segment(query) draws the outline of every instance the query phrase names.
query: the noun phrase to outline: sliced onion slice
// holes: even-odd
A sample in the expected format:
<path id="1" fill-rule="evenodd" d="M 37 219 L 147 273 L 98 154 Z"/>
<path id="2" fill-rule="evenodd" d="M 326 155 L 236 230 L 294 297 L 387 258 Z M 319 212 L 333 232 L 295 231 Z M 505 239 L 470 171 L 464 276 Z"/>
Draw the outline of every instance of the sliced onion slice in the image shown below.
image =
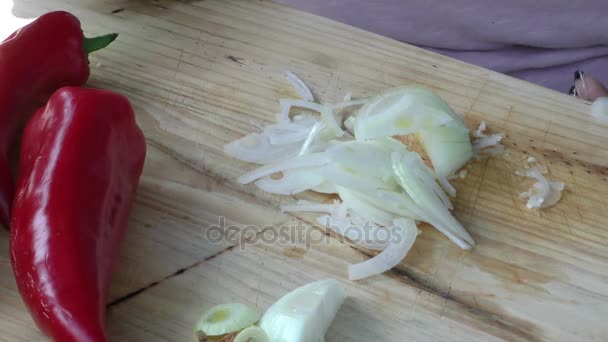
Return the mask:
<path id="1" fill-rule="evenodd" d="M 357 140 L 365 140 L 389 136 L 409 134 L 439 126 L 451 121 L 457 116 L 443 100 L 432 92 L 425 89 L 414 87 L 400 87 L 392 89 L 374 97 L 360 109 L 357 115 L 354 127 L 355 136 Z"/>
<path id="2" fill-rule="evenodd" d="M 274 177 L 272 175 L 264 177 L 256 181 L 255 184 L 261 189 L 269 193 L 284 195 L 291 195 L 306 191 L 323 183 L 325 179 L 314 172 L 315 168 L 301 168 L 299 169 L 282 170 L 280 178 Z"/>
<path id="3" fill-rule="evenodd" d="M 302 200 L 297 202 L 297 204 L 291 205 L 285 205 L 280 208 L 284 212 L 315 212 L 326 213 L 330 214 L 336 212 L 339 208 L 340 204 L 339 201 L 335 201 L 329 204 L 322 203 L 318 203 Z"/>
<path id="4" fill-rule="evenodd" d="M 474 245 L 474 241 L 462 226 L 451 214 L 437 194 L 420 176 L 425 174 L 424 167 L 426 167 L 418 154 L 410 152 L 398 153 L 396 152 L 392 154 L 393 166 L 397 180 L 416 204 L 424 221 L 432 225 L 462 249 L 469 249 Z"/>
<path id="5" fill-rule="evenodd" d="M 331 194 L 335 194 L 337 193 L 337 189 L 334 183 L 328 181 L 324 181 L 324 182 L 312 188 L 312 190 L 320 193 Z"/>
<path id="6" fill-rule="evenodd" d="M 393 175 L 390 157 L 390 150 L 380 144 L 370 141 L 347 141 L 329 148 L 327 150 L 328 155 L 331 160 L 347 170 L 355 170 L 358 174 L 387 179 Z"/>
<path id="7" fill-rule="evenodd" d="M 393 222 L 394 215 L 384 210 L 378 208 L 367 202 L 363 195 L 357 192 L 344 187 L 338 186 L 338 193 L 346 205 L 359 215 L 365 219 L 381 225 L 388 226 Z"/>
<path id="8" fill-rule="evenodd" d="M 294 74 L 291 72 L 287 72 L 287 79 L 294 89 L 303 100 L 314 102 L 315 100 L 313 94 L 303 81 Z"/>
<path id="9" fill-rule="evenodd" d="M 257 179 L 279 172 L 292 169 L 321 166 L 330 162 L 330 161 L 325 153 L 313 153 L 284 161 L 265 165 L 251 171 L 239 177 L 238 180 L 241 184 L 247 184 Z"/>
<path id="10" fill-rule="evenodd" d="M 264 164 L 293 157 L 297 155 L 300 148 L 300 144 L 273 145 L 269 140 L 268 136 L 257 133 L 252 133 L 242 138 L 229 143 L 224 146 L 225 153 L 233 157 L 243 161 L 260 164 Z"/>
<path id="11" fill-rule="evenodd" d="M 398 186 L 394 178 L 384 181 L 378 178 L 373 177 L 360 174 L 355 170 L 343 168 L 343 167 L 336 163 L 329 163 L 319 168 L 317 171 L 325 180 L 337 185 L 350 189 L 365 193 L 374 192 L 380 189 L 391 190 L 396 189 Z"/>
<path id="12" fill-rule="evenodd" d="M 374 257 L 361 263 L 349 266 L 348 271 L 350 280 L 360 280 L 389 270 L 399 264 L 407 254 L 413 245 L 418 234 L 418 230 L 414 221 L 410 219 L 401 219 L 395 219 L 394 224 L 395 227 L 394 234 L 391 238 L 390 243 L 381 253 Z"/>

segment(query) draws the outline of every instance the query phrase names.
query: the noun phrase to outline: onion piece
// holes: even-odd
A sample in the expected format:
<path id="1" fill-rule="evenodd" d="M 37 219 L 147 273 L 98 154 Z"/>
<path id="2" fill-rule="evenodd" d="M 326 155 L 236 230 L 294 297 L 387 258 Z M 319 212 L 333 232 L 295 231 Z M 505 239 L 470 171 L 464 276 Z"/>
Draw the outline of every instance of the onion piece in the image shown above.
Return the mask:
<path id="1" fill-rule="evenodd" d="M 500 143 L 503 138 L 502 134 L 493 134 L 493 135 L 482 137 L 474 141 L 473 144 L 474 148 L 478 151 L 484 148 L 497 145 Z"/>
<path id="2" fill-rule="evenodd" d="M 423 215 L 418 207 L 407 193 L 396 191 L 378 190 L 374 195 L 363 195 L 368 197 L 368 201 L 375 200 L 376 206 L 383 208 L 387 211 L 402 217 L 414 219 L 418 221 L 423 221 Z"/>
<path id="3" fill-rule="evenodd" d="M 238 333 L 233 342 L 270 342 L 269 338 L 264 330 L 256 326 L 251 326 Z"/>
<path id="4" fill-rule="evenodd" d="M 340 126 L 341 126 L 333 111 L 331 107 L 327 105 L 323 105 L 320 111 L 323 121 L 332 131 L 334 137 L 341 137 L 344 133 Z"/>
<path id="5" fill-rule="evenodd" d="M 426 166 L 418 154 L 411 152 L 394 152 L 391 157 L 393 161 L 393 167 L 397 180 L 416 204 L 424 221 L 432 225 L 462 249 L 469 249 L 474 245 L 474 241 L 462 226 L 451 214 L 433 188 L 429 187 L 428 183 L 420 178 L 426 172 L 422 169 Z"/>
<path id="6" fill-rule="evenodd" d="M 260 326 L 268 335 L 270 342 L 309 342 L 324 341 L 326 332 L 333 320 L 345 298 L 345 292 L 340 283 L 333 279 L 328 279 L 315 282 L 298 288 L 282 297 L 267 310 L 260 322 Z"/>
<path id="7" fill-rule="evenodd" d="M 300 142 L 304 140 L 308 135 L 310 130 L 319 120 L 311 115 L 307 115 L 298 121 L 269 125 L 263 128 L 263 134 L 269 137 L 270 144 L 286 144 Z"/>
<path id="8" fill-rule="evenodd" d="M 312 188 L 312 190 L 321 193 L 329 194 L 333 194 L 337 193 L 337 189 L 335 185 L 335 184 L 332 183 L 327 181 L 324 181 L 324 182 Z"/>
<path id="9" fill-rule="evenodd" d="M 343 109 L 349 107 L 363 105 L 365 104 L 370 100 L 366 98 L 362 98 L 364 99 L 346 100 L 345 98 L 344 102 L 340 102 L 332 104 L 331 107 L 335 110 Z"/>
<path id="10" fill-rule="evenodd" d="M 292 169 L 281 171 L 282 177 L 277 179 L 272 177 L 272 175 L 264 177 L 256 181 L 255 184 L 261 189 L 269 193 L 284 195 L 293 195 L 310 189 L 324 182 L 324 178 L 314 172 L 315 168 L 301 168 L 299 169 Z"/>
<path id="11" fill-rule="evenodd" d="M 346 169 L 336 163 L 330 163 L 321 167 L 317 170 L 318 174 L 322 176 L 327 181 L 339 186 L 365 193 L 371 193 L 380 189 L 393 190 L 399 187 L 394 178 L 384 181 L 378 178 L 364 175 L 359 173 L 352 169 Z"/>
<path id="12" fill-rule="evenodd" d="M 413 245 L 416 239 L 418 230 L 414 221 L 410 219 L 405 219 L 399 218 L 394 220 L 395 232 L 391 237 L 390 244 L 381 253 L 374 257 L 361 263 L 353 265 L 349 265 L 348 272 L 350 280 L 360 280 L 389 270 L 399 264 L 407 254 Z"/>
<path id="13" fill-rule="evenodd" d="M 339 201 L 335 201 L 330 204 L 317 203 L 303 200 L 299 200 L 296 205 L 285 205 L 280 208 L 284 212 L 319 212 L 326 213 L 330 214 L 335 213 L 339 210 L 340 205 Z"/>
<path id="14" fill-rule="evenodd" d="M 344 126 L 347 130 L 348 132 L 352 134 L 354 131 L 354 127 L 355 117 L 353 116 L 349 116 L 344 122 Z"/>
<path id="15" fill-rule="evenodd" d="M 241 330 L 256 323 L 260 318 L 260 314 L 256 311 L 246 305 L 238 303 L 229 303 L 215 306 L 203 313 L 196 326 L 195 331 L 197 335 L 220 336 Z"/>
<path id="16" fill-rule="evenodd" d="M 325 128 L 325 124 L 321 122 L 317 122 L 309 131 L 307 135 L 303 144 L 302 145 L 298 154 L 300 156 L 304 155 L 309 152 L 311 146 L 321 131 Z"/>
<path id="17" fill-rule="evenodd" d="M 291 72 L 287 72 L 287 79 L 294 89 L 303 100 L 314 102 L 315 100 L 313 94 L 303 81 L 294 74 Z"/>
<path id="18" fill-rule="evenodd" d="M 242 138 L 231 142 L 224 146 L 224 152 L 233 157 L 240 160 L 253 163 L 264 164 L 293 157 L 297 155 L 300 148 L 299 144 L 275 145 L 271 144 L 268 136 L 257 133 L 252 133 Z"/>
<path id="19" fill-rule="evenodd" d="M 457 193 L 456 190 L 451 183 L 450 183 L 448 178 L 446 177 L 438 177 L 438 180 L 441 186 L 446 192 L 449 196 L 455 197 Z"/>
<path id="20" fill-rule="evenodd" d="M 595 118 L 602 123 L 608 123 L 608 97 L 598 97 L 592 104 L 590 110 L 591 115 Z"/>
<path id="21" fill-rule="evenodd" d="M 487 127 L 485 121 L 482 121 L 478 129 L 473 134 L 476 138 L 473 142 L 473 154 L 476 159 L 480 159 L 484 155 L 496 156 L 504 152 L 504 146 L 500 143 L 504 137 L 502 134 L 498 134 L 488 135 L 484 133 Z"/>
<path id="22" fill-rule="evenodd" d="M 400 87 L 394 88 L 374 97 L 359 110 L 354 127 L 356 140 L 365 140 L 389 136 L 409 134 L 439 126 L 451 121 L 457 116 L 442 99 L 429 90 L 415 87 Z"/>
<path id="23" fill-rule="evenodd" d="M 485 137 L 486 136 L 484 132 L 487 128 L 485 121 L 481 121 L 479 126 L 475 132 L 474 130 L 473 136 L 477 138 Z"/>
<path id="24" fill-rule="evenodd" d="M 386 147 L 373 141 L 347 141 L 328 148 L 326 152 L 331 160 L 348 170 L 355 170 L 359 174 L 375 177 L 385 180 L 393 176 L 392 168 L 390 158 L 390 150 Z"/>
<path id="25" fill-rule="evenodd" d="M 322 120 L 328 127 L 332 129 L 334 136 L 339 137 L 345 132 L 340 127 L 340 125 L 334 114 L 331 106 L 327 105 L 323 105 L 313 102 L 303 100 L 285 99 L 280 99 L 279 102 L 281 107 L 281 111 L 278 116 L 279 122 L 283 123 L 290 122 L 289 115 L 291 108 L 294 107 L 309 109 L 320 113 Z"/>
<path id="26" fill-rule="evenodd" d="M 300 156 L 284 161 L 265 165 L 251 171 L 242 175 L 238 179 L 239 183 L 246 184 L 263 177 L 268 176 L 274 173 L 292 169 L 295 169 L 307 167 L 314 167 L 323 165 L 331 162 L 325 153 L 314 153 L 309 155 Z"/>
<path id="27" fill-rule="evenodd" d="M 419 133 L 419 139 L 432 163 L 435 173 L 439 179 L 446 178 L 454 173 L 470 160 L 473 156 L 473 147 L 471 143 L 468 130 L 464 130 L 459 127 L 455 128 L 442 126 L 423 131 Z M 443 180 L 442 185 L 446 185 L 445 189 L 455 197 L 455 190 Z"/>
<path id="28" fill-rule="evenodd" d="M 531 189 L 527 192 L 522 193 L 520 196 L 528 199 L 526 206 L 528 209 L 539 208 L 545 208 L 553 206 L 560 200 L 562 192 L 564 188 L 564 183 L 549 181 L 543 176 L 539 167 L 533 167 L 523 171 L 517 171 L 516 175 L 532 178 L 536 180 Z"/>
<path id="29" fill-rule="evenodd" d="M 338 193 L 343 201 L 350 208 L 359 215 L 365 219 L 381 225 L 388 226 L 393 222 L 394 215 L 384 210 L 378 208 L 367 202 L 360 193 L 340 186 L 338 186 Z"/>

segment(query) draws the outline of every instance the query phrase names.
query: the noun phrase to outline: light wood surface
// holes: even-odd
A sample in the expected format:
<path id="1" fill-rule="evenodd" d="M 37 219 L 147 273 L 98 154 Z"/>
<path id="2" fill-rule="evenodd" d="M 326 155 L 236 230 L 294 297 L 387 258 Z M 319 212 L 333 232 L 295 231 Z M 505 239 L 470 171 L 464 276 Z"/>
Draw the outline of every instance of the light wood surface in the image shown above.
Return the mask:
<path id="1" fill-rule="evenodd" d="M 192 327 L 200 312 L 217 303 L 233 301 L 248 303 L 262 311 L 283 294 L 310 281 L 334 276 L 343 283 L 349 296 L 328 333 L 327 341 L 479 341 L 502 340 L 539 341 L 608 341 L 608 157 L 608 126 L 596 123 L 588 116 L 589 104 L 558 93 L 321 18 L 264 1 L 210 0 L 195 2 L 105 0 L 15 0 L 14 14 L 27 19 L 54 9 L 68 10 L 79 16 L 88 35 L 117 31 L 121 37 L 109 48 L 91 56 L 91 86 L 116 90 L 130 97 L 148 141 L 149 151 L 121 260 L 112 285 L 107 327 L 112 341 L 193 341 Z M 370 254 L 332 236 L 311 246 L 301 239 L 292 243 L 211 242 L 205 235 L 222 215 L 230 225 L 254 225 L 271 233 L 283 224 L 294 224 L 294 218 L 278 211 L 279 204 L 293 202 L 298 198 L 323 199 L 311 193 L 288 197 L 265 194 L 253 186 L 240 186 L 234 178 L 254 166 L 231 159 L 222 153 L 222 145 L 256 129 L 256 124 L 273 121 L 281 97 L 294 95 L 283 75 L 288 70 L 300 75 L 322 101 L 336 101 L 350 90 L 356 98 L 393 86 L 416 83 L 434 89 L 474 126 L 484 119 L 493 130 L 506 133 L 507 152 L 503 157 L 470 163 L 466 179 L 454 182 L 458 190 L 455 214 L 479 244 L 470 252 L 462 251 L 427 226 L 406 259 L 392 272 L 359 282 L 346 281 L 346 264 L 365 260 Z M 42 339 L 18 296 L 7 256 L 7 232 L 0 233 L 0 341 L 34 341 Z M 518 196 L 531 182 L 514 174 L 529 154 L 550 168 L 550 178 L 567 183 L 563 198 L 554 208 L 529 211 Z M 307 233 L 324 236 L 321 228 L 308 225 L 315 216 L 301 216 Z"/>

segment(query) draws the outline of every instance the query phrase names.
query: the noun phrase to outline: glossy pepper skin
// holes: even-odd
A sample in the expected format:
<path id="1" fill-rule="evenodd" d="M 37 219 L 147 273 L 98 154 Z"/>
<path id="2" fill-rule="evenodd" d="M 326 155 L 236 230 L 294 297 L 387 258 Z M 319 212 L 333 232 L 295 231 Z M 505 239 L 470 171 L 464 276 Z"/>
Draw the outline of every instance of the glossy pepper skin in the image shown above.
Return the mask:
<path id="1" fill-rule="evenodd" d="M 107 341 L 105 330 L 105 318 L 107 291 L 112 271 L 128 222 L 131 205 L 144 163 L 146 148 L 145 138 L 136 123 L 132 108 L 125 97 L 109 91 L 68 87 L 55 92 L 46 105 L 32 117 L 24 131 L 17 184 L 11 223 L 10 240 L 10 256 L 19 291 L 39 328 L 56 342 L 94 342 Z"/>
<path id="2" fill-rule="evenodd" d="M 86 48 L 93 51 L 101 47 L 91 48 L 91 43 L 100 43 L 94 39 L 85 39 L 78 19 L 67 12 L 52 12 L 42 16 L 15 32 L 0 44 L 0 223 L 7 227 L 10 217 L 10 206 L 12 202 L 14 186 L 9 164 L 9 153 L 18 138 L 19 132 L 31 114 L 45 103 L 50 95 L 63 86 L 79 86 L 84 84 L 90 76 Z M 115 35 L 104 36 L 108 44 L 117 36 Z"/>

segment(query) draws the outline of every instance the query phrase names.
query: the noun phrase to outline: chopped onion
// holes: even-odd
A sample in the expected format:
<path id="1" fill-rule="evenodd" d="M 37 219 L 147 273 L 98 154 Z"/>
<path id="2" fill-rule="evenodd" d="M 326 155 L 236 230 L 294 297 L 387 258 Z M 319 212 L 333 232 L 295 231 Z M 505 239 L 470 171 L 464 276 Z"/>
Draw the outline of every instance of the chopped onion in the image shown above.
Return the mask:
<path id="1" fill-rule="evenodd" d="M 379 190 L 374 194 L 369 196 L 370 200 L 375 199 L 376 206 L 383 208 L 387 211 L 402 217 L 414 219 L 419 221 L 423 221 L 421 211 L 408 194 L 400 191 L 395 191 Z"/>
<path id="2" fill-rule="evenodd" d="M 339 201 L 335 201 L 330 204 L 317 203 L 308 201 L 300 200 L 294 205 L 285 205 L 280 208 L 284 212 L 319 212 L 331 214 L 337 212 L 339 209 L 340 205 Z"/>
<path id="3" fill-rule="evenodd" d="M 436 192 L 425 180 L 419 178 L 424 175 L 426 171 L 421 171 L 422 167 L 426 167 L 418 154 L 410 152 L 399 153 L 395 152 L 392 156 L 394 170 L 399 183 L 417 205 L 424 221 L 428 222 L 455 243 L 462 249 L 469 249 L 474 245 L 474 241 L 462 226 L 451 214 Z"/>
<path id="4" fill-rule="evenodd" d="M 393 175 L 390 159 L 390 150 L 384 146 L 373 141 L 349 141 L 327 148 L 328 155 L 331 160 L 347 170 L 355 170 L 358 174 L 376 177 L 386 180 Z M 403 150 L 405 145 L 401 145 Z"/>
<path id="5" fill-rule="evenodd" d="M 457 171 L 472 158 L 504 151 L 501 134 L 487 135 L 485 121 L 472 134 L 476 140 L 471 142 L 470 133 L 462 118 L 450 108 L 446 102 L 429 90 L 416 87 L 404 87 L 394 88 L 371 98 L 353 100 L 349 93 L 341 103 L 323 104 L 313 102 L 312 93 L 297 76 L 288 74 L 288 78 L 303 100 L 280 99 L 279 123 L 264 127 L 261 134 L 256 133 L 227 145 L 226 152 L 240 159 L 266 164 L 239 177 L 241 184 L 256 181 L 256 185 L 267 192 L 289 195 L 308 190 L 339 195 L 342 201 L 329 204 L 302 202 L 282 207 L 283 211 L 296 211 L 325 213 L 317 221 L 363 247 L 378 250 L 392 249 L 380 259 L 372 259 L 360 269 L 354 268 L 356 278 L 378 273 L 390 268 L 400 261 L 410 247 L 398 250 L 390 242 L 377 237 L 362 239 L 355 234 L 367 229 L 375 233 L 386 232 L 396 220 L 428 222 L 463 249 L 469 249 L 476 243 L 450 212 L 453 208 L 450 197 L 457 194 L 449 179 L 466 176 L 466 170 Z M 409 151 L 407 146 L 391 136 L 400 135 L 415 135 L 424 149 L 434 169 L 427 167 L 419 154 Z M 362 105 L 353 116 L 344 108 Z M 300 108 L 290 118 L 291 108 Z M 281 178 L 272 174 L 281 172 Z"/>
<path id="6" fill-rule="evenodd" d="M 380 189 L 391 190 L 395 189 L 398 186 L 394 178 L 384 181 L 379 178 L 363 175 L 352 169 L 345 168 L 336 163 L 330 163 L 319 168 L 317 171 L 325 180 L 337 185 L 364 193 L 370 192 L 368 193 L 374 192 Z"/>
<path id="7" fill-rule="evenodd" d="M 323 109 L 323 105 L 313 102 L 304 100 L 286 99 L 280 99 L 279 102 L 281 109 L 279 116 L 281 118 L 280 123 L 290 122 L 289 114 L 292 108 L 302 108 L 311 110 L 316 112 L 321 113 Z"/>
<path id="8" fill-rule="evenodd" d="M 608 97 L 599 97 L 592 103 L 590 113 L 591 111 L 591 115 L 599 121 L 603 123 L 608 123 Z"/>
<path id="9" fill-rule="evenodd" d="M 267 310 L 260 322 L 260 326 L 268 335 L 270 342 L 309 342 L 324 341 L 326 332 L 333 320 L 345 298 L 345 292 L 342 286 L 335 279 L 327 279 L 308 284 L 293 291 L 282 297 Z"/>
<path id="10" fill-rule="evenodd" d="M 376 207 L 366 201 L 364 197 L 359 193 L 344 187 L 338 186 L 338 193 L 346 205 L 359 215 L 365 219 L 381 225 L 387 226 L 391 224 L 394 218 L 392 214 Z"/>
<path id="11" fill-rule="evenodd" d="M 473 155 L 473 148 L 470 139 L 468 130 L 464 130 L 458 127 L 456 128 L 441 126 L 420 132 L 419 137 L 422 144 L 428 156 L 431 161 L 436 174 L 439 179 L 445 178 L 453 174 L 471 159 Z M 452 192 L 453 187 L 444 187 L 448 192 Z M 452 196 L 456 195 L 454 189 Z M 447 185 L 444 181 L 441 185 Z"/>
<path id="12" fill-rule="evenodd" d="M 498 144 L 503 138 L 502 134 L 494 134 L 492 135 L 480 138 L 474 141 L 473 145 L 476 150 L 480 150 L 486 147 L 494 146 Z"/>
<path id="13" fill-rule="evenodd" d="M 225 153 L 233 157 L 247 162 L 263 164 L 293 157 L 297 155 L 300 148 L 300 144 L 274 145 L 270 143 L 268 136 L 257 133 L 251 133 L 251 134 L 225 145 L 224 148 Z"/>
<path id="14" fill-rule="evenodd" d="M 315 100 L 313 95 L 309 88 L 307 87 L 305 83 L 294 74 L 290 72 L 287 72 L 287 79 L 294 89 L 298 94 L 301 98 L 307 101 L 314 102 Z"/>
<path id="15" fill-rule="evenodd" d="M 541 172 L 542 168 L 534 167 L 523 171 L 517 171 L 516 175 L 532 178 L 536 180 L 531 189 L 527 192 L 520 194 L 521 197 L 529 199 L 526 205 L 528 209 L 537 208 L 545 208 L 553 206 L 560 200 L 562 192 L 564 188 L 564 183 L 549 181 L 543 176 Z"/>
<path id="16" fill-rule="evenodd" d="M 243 184 L 247 184 L 257 179 L 279 172 L 292 169 L 320 166 L 329 163 L 330 161 L 325 153 L 315 153 L 297 157 L 292 159 L 275 163 L 262 166 L 247 173 L 239 177 L 238 181 Z"/>
<path id="17" fill-rule="evenodd" d="M 270 144 L 289 144 L 303 141 L 308 135 L 311 128 L 319 121 L 311 115 L 307 115 L 304 119 L 299 120 L 295 122 L 280 123 L 267 126 L 263 128 L 263 134 L 269 137 Z"/>
<path id="18" fill-rule="evenodd" d="M 365 99 L 346 100 L 343 102 L 336 103 L 331 106 L 334 110 L 337 110 L 349 107 L 357 106 L 366 104 L 369 100 L 370 99 L 363 98 Z"/>
<path id="19" fill-rule="evenodd" d="M 256 181 L 255 184 L 261 189 L 267 192 L 276 194 L 287 195 L 293 195 L 308 190 L 317 186 L 324 182 L 324 178 L 314 172 L 315 168 L 300 168 L 298 169 L 291 169 L 282 171 L 282 177 L 278 178 L 274 178 L 272 175 L 264 177 Z"/>
<path id="20" fill-rule="evenodd" d="M 450 183 L 448 178 L 446 177 L 438 177 L 438 180 L 441 186 L 446 192 L 449 195 L 453 197 L 455 197 L 457 193 L 456 190 L 451 183 Z"/>
<path id="21" fill-rule="evenodd" d="M 404 219 L 395 219 L 393 223 L 396 228 L 395 232 L 399 233 L 391 237 L 390 244 L 381 253 L 374 257 L 361 263 L 349 266 L 348 272 L 350 280 L 357 280 L 369 277 L 373 275 L 379 274 L 389 270 L 396 266 L 407 254 L 413 245 L 416 239 L 418 230 L 414 221 L 410 219 Z"/>
<path id="22" fill-rule="evenodd" d="M 504 153 L 504 146 L 500 143 L 503 138 L 503 134 L 497 134 L 489 135 L 485 134 L 486 126 L 485 121 L 482 121 L 478 129 L 473 134 L 476 138 L 473 142 L 473 154 L 475 158 L 479 159 L 484 155 L 488 155 L 495 156 Z"/>
<path id="23" fill-rule="evenodd" d="M 230 303 L 228 304 L 221 304 L 213 307 L 204 313 L 199 320 L 196 326 L 195 331 L 197 335 L 218 336 L 227 334 L 241 330 L 256 323 L 260 318 L 260 314 L 253 309 L 243 304 L 237 303 Z"/>
<path id="24" fill-rule="evenodd" d="M 486 136 L 484 132 L 487 128 L 485 121 L 481 121 L 479 126 L 477 130 L 475 132 L 474 130 L 473 136 L 477 138 L 485 137 Z"/>
<path id="25" fill-rule="evenodd" d="M 352 98 L 352 92 L 347 92 L 344 97 L 343 100 L 345 102 L 350 101 Z"/>
<path id="26" fill-rule="evenodd" d="M 322 130 L 325 128 L 325 124 L 321 122 L 317 122 L 309 131 L 305 140 L 301 147 L 299 152 L 298 155 L 302 156 L 309 152 L 310 148 L 314 141 Z"/>
<path id="27" fill-rule="evenodd" d="M 358 112 L 354 127 L 356 140 L 365 140 L 389 136 L 409 134 L 439 126 L 453 120 L 457 116 L 441 98 L 429 91 L 421 88 L 411 87 L 398 87 L 376 96 L 363 106 Z"/>
<path id="28" fill-rule="evenodd" d="M 344 122 L 344 127 L 349 131 L 347 132 L 353 133 L 354 131 L 354 125 L 355 117 L 353 116 L 349 116 Z"/>
<path id="29" fill-rule="evenodd" d="M 251 326 L 238 333 L 233 342 L 270 342 L 269 338 L 265 331 L 259 327 L 255 326 Z"/>
<path id="30" fill-rule="evenodd" d="M 329 194 L 333 194 L 337 193 L 337 190 L 336 185 L 331 182 L 327 181 L 324 181 L 324 182 L 312 188 L 313 191 L 321 193 Z"/>

